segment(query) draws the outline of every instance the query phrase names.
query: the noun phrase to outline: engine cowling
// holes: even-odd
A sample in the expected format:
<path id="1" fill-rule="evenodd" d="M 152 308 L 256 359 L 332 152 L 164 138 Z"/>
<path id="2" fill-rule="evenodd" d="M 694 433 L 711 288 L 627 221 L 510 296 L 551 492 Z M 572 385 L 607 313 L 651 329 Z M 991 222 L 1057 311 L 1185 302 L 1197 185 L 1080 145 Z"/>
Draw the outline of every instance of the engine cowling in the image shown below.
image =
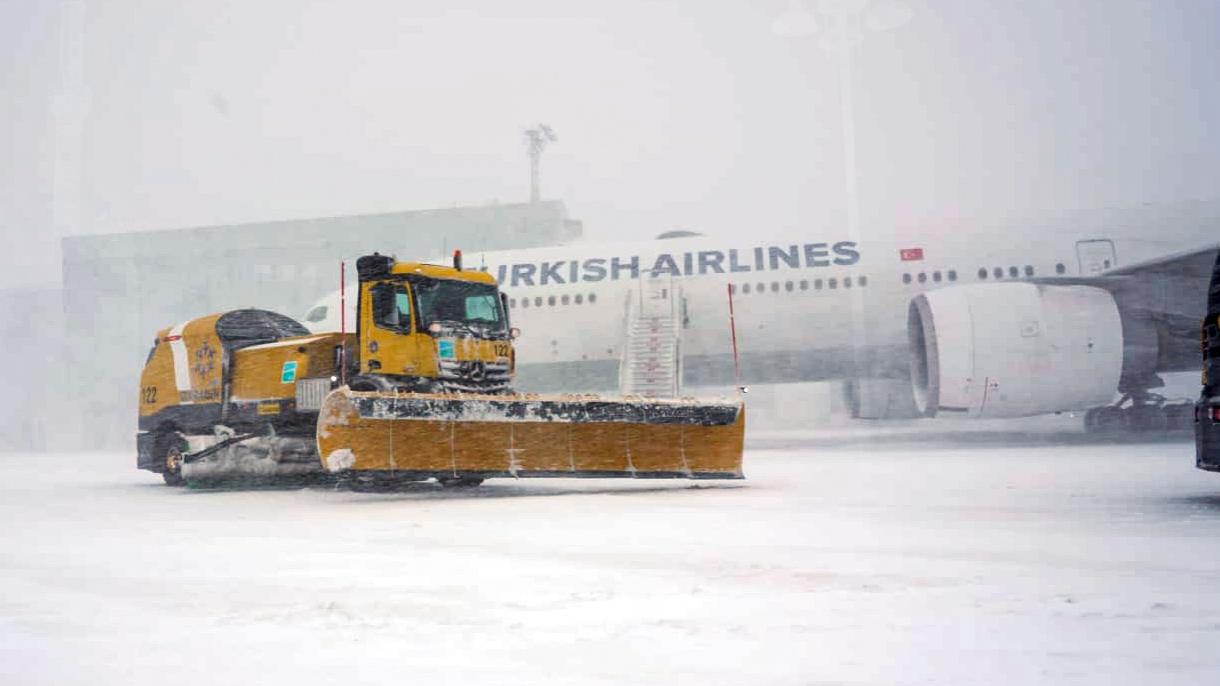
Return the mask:
<path id="1" fill-rule="evenodd" d="M 1014 282 L 953 287 L 928 292 L 913 298 L 908 311 L 908 337 L 910 345 L 912 383 L 916 407 L 928 416 L 951 411 L 973 417 L 1015 417 L 1100 406 L 1113 400 L 1123 369 L 1123 320 L 1112 295 L 1103 289 L 1086 286 L 1051 286 Z"/>

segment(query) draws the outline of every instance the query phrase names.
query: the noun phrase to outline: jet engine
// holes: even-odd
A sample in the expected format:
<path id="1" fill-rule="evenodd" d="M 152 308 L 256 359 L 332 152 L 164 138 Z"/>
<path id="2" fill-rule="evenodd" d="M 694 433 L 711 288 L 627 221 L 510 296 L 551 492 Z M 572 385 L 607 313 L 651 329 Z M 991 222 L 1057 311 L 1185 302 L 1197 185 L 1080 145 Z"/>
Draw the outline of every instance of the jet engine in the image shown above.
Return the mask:
<path id="1" fill-rule="evenodd" d="M 1077 285 L 1055 286 L 1015 282 L 972 285 L 931 291 L 913 298 L 908 311 L 908 333 L 914 401 L 918 409 L 928 416 L 951 412 L 973 417 L 1016 417 L 1099 406 L 1112 402 L 1124 367 L 1124 338 L 1122 317 L 1112 295 L 1104 289 Z"/>

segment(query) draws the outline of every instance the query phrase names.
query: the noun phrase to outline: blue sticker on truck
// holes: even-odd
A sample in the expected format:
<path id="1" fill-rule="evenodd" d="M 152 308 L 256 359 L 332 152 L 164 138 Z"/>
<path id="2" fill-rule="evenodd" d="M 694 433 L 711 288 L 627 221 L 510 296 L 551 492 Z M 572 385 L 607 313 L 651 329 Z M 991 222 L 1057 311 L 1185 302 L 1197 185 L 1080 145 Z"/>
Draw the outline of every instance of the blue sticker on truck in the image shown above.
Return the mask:
<path id="1" fill-rule="evenodd" d="M 455 359 L 455 349 L 454 342 L 450 340 L 442 340 L 438 342 L 438 353 L 440 358 L 445 359 Z"/>
<path id="2" fill-rule="evenodd" d="M 297 361 L 293 360 L 284 362 L 281 373 L 281 383 L 286 384 L 295 382 L 295 380 L 297 369 Z"/>

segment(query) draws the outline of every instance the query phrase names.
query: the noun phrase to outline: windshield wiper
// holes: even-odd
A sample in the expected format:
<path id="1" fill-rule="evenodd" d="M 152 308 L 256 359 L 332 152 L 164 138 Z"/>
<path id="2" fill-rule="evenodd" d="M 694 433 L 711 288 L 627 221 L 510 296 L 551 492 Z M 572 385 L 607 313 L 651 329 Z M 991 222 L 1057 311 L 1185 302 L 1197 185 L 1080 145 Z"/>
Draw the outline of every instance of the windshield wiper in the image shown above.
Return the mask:
<path id="1" fill-rule="evenodd" d="M 469 325 L 469 323 L 458 320 L 433 320 L 433 323 L 439 324 L 444 328 L 459 329 L 463 329 L 471 333 L 474 333 L 474 329 Z"/>

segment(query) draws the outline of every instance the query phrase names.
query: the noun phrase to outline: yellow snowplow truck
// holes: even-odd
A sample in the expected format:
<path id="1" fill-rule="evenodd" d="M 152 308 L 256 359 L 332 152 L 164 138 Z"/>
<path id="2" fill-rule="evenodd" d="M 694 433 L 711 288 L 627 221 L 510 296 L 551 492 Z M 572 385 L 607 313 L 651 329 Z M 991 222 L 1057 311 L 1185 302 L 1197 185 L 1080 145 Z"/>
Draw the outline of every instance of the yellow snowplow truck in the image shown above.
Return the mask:
<path id="1" fill-rule="evenodd" d="M 741 401 L 518 394 L 511 392 L 515 355 L 506 299 L 490 274 L 462 269 L 458 255 L 453 267 L 403 262 L 376 253 L 359 259 L 356 333 L 310 334 L 297 320 L 269 311 L 247 308 L 199 318 L 159 331 L 140 378 L 138 467 L 162 474 L 168 484 L 229 477 L 341 476 L 365 483 L 435 479 L 446 486 L 473 486 L 490 477 L 622 477 L 742 479 L 744 408 Z"/>

